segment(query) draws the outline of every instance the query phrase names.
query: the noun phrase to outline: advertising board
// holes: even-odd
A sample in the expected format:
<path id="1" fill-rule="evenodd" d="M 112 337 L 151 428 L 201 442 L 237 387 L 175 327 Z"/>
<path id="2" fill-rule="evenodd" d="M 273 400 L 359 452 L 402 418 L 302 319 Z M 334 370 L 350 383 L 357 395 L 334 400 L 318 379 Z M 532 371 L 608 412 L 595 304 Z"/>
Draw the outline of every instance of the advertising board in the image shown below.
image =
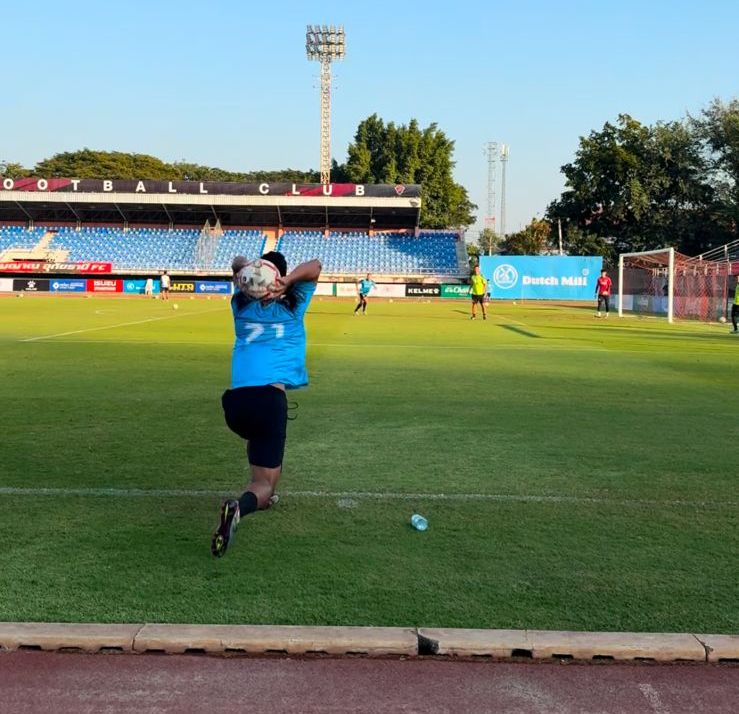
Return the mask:
<path id="1" fill-rule="evenodd" d="M 49 292 L 49 279 L 23 279 L 15 278 L 13 281 L 13 291 L 20 292 Z"/>
<path id="2" fill-rule="evenodd" d="M 457 298 L 470 299 L 470 286 L 465 284 L 443 284 L 441 287 L 441 292 L 440 297 L 445 298 Z"/>
<path id="3" fill-rule="evenodd" d="M 593 300 L 595 291 L 595 285 L 602 266 L 602 257 L 564 256 L 482 256 L 480 260 L 481 271 L 487 281 L 491 299 L 502 299 L 506 300 L 527 299 L 577 301 Z"/>
<path id="4" fill-rule="evenodd" d="M 83 279 L 50 279 L 50 292 L 86 292 L 87 288 L 87 280 Z"/>
<path id="5" fill-rule="evenodd" d="M 439 297 L 441 293 L 441 286 L 437 284 L 406 284 L 405 289 L 405 297 Z"/>
<path id="6" fill-rule="evenodd" d="M 87 291 L 95 293 L 121 293 L 123 290 L 123 280 L 117 279 L 87 279 Z"/>

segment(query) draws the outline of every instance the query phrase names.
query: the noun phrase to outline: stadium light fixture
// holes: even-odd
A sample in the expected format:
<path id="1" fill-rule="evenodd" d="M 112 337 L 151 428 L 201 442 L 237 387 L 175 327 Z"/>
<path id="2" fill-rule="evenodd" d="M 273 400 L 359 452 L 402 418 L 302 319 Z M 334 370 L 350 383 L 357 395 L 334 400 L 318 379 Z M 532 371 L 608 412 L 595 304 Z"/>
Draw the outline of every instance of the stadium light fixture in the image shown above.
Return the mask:
<path id="1" fill-rule="evenodd" d="M 345 34 L 343 24 L 337 27 L 324 25 L 308 25 L 306 31 L 306 55 L 309 61 L 320 61 L 321 69 L 320 73 L 321 81 L 321 129 L 320 166 L 321 184 L 330 184 L 331 153 L 331 63 L 345 58 Z"/>

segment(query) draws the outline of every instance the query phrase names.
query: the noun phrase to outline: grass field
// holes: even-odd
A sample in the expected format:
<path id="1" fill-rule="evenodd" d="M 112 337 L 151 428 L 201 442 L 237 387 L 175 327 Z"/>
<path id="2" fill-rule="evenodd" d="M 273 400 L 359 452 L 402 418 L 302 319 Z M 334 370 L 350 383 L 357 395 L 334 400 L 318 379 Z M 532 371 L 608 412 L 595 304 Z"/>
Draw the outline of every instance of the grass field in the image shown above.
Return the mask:
<path id="1" fill-rule="evenodd" d="M 290 424 L 280 506 L 242 521 L 234 546 L 222 560 L 212 559 L 208 548 L 222 494 L 241 492 L 246 473 L 243 447 L 223 423 L 219 396 L 228 383 L 232 327 L 226 301 L 179 300 L 179 311 L 164 303 L 133 299 L 33 298 L 0 299 L 0 620 L 413 625 L 436 626 L 714 632 L 739 632 L 738 339 L 719 326 L 634 318 L 594 320 L 592 310 L 538 305 L 494 305 L 488 322 L 467 320 L 467 303 L 372 303 L 368 317 L 352 317 L 350 303 L 315 300 L 308 317 L 310 388 L 296 394 L 299 418 Z M 407 523 L 415 510 L 429 517 L 429 531 L 417 534 Z"/>

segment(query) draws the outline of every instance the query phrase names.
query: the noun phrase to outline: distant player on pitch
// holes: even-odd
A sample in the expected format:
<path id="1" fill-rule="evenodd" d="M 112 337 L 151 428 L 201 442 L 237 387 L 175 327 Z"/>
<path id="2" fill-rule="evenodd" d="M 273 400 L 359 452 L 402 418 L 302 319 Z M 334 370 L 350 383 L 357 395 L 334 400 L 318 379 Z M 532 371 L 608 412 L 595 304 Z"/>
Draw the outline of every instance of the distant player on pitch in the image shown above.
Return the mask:
<path id="1" fill-rule="evenodd" d="M 169 300 L 169 296 L 171 281 L 170 276 L 166 270 L 161 274 L 160 280 L 160 284 L 161 300 Z"/>
<path id="2" fill-rule="evenodd" d="M 288 408 L 286 390 L 307 386 L 308 378 L 305 362 L 306 340 L 304 317 L 321 271 L 321 262 L 314 260 L 301 264 L 288 274 L 286 260 L 280 252 L 269 252 L 260 259 L 272 264 L 281 275 L 262 300 L 248 297 L 240 290 L 239 273 L 249 262 L 241 256 L 234 259 L 232 266 L 236 291 L 231 301 L 235 332 L 235 342 L 233 350 L 231 386 L 221 397 L 227 426 L 247 442 L 247 456 L 250 467 L 250 483 L 239 499 L 228 498 L 222 505 L 219 525 L 212 538 L 211 551 L 214 556 L 221 557 L 225 554 L 240 519 L 260 509 L 265 509 L 277 502 L 274 490 L 280 476 L 285 445 Z"/>
<path id="3" fill-rule="evenodd" d="M 482 309 L 483 320 L 486 320 L 485 298 L 487 289 L 487 282 L 480 272 L 480 267 L 476 265 L 470 278 L 470 292 L 472 301 L 471 312 L 471 320 L 476 319 L 476 307 L 478 303 Z"/>
<path id="4" fill-rule="evenodd" d="M 606 270 L 602 268 L 600 276 L 596 282 L 597 310 L 596 317 L 601 317 L 601 306 L 605 305 L 605 316 L 607 319 L 609 312 L 609 307 L 612 284 L 611 278 L 607 274 Z"/>
<path id="5" fill-rule="evenodd" d="M 375 283 L 371 280 L 371 276 L 368 272 L 365 279 L 361 280 L 358 285 L 358 293 L 359 301 L 353 313 L 356 315 L 361 307 L 362 310 L 362 314 L 366 316 L 367 298 L 371 291 L 371 290 L 375 288 Z"/>
<path id="6" fill-rule="evenodd" d="M 739 317 L 739 281 L 735 289 L 735 294 L 731 312 L 731 317 L 733 329 L 732 332 L 734 334 L 739 334 L 739 331 L 737 321 Z"/>

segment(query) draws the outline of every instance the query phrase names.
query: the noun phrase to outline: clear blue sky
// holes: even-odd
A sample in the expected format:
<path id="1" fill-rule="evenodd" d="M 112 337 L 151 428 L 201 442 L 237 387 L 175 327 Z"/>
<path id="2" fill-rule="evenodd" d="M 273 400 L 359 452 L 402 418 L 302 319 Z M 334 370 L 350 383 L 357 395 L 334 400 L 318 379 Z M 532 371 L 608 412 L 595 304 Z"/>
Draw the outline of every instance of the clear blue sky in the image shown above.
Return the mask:
<path id="1" fill-rule="evenodd" d="M 333 154 L 341 162 L 358 122 L 373 112 L 402 124 L 414 116 L 424 125 L 435 121 L 456 143 L 456 178 L 467 187 L 481 217 L 485 214 L 487 169 L 482 146 L 488 139 L 510 144 L 508 176 L 508 228 L 519 229 L 563 189 L 559 167 L 572 158 L 578 138 L 624 111 L 647 123 L 697 112 L 715 96 L 727 99 L 739 95 L 739 3 L 735 0 L 547 1 L 543 0 L 427 2 L 335 2 L 215 0 L 194 3 L 165 0 L 4 2 L 1 15 L 3 80 L 0 98 L 0 158 L 30 165 L 54 153 L 83 147 L 149 153 L 170 161 L 182 159 L 234 170 L 318 167 L 318 67 L 304 58 L 304 35 L 306 23 L 344 23 L 347 35 L 347 60 L 337 66 L 333 118 Z"/>

